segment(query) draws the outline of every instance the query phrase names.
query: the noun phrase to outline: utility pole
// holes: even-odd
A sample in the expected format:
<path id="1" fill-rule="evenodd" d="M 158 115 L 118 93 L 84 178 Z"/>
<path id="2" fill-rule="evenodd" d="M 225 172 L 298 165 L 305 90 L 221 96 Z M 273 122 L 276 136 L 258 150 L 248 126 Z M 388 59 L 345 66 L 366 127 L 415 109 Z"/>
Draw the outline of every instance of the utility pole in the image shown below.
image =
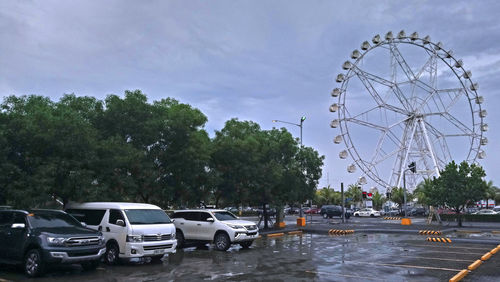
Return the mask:
<path id="1" fill-rule="evenodd" d="M 342 223 L 345 223 L 345 209 L 344 204 L 345 206 L 344 188 L 343 182 L 341 182 L 341 193 L 342 209 Z"/>

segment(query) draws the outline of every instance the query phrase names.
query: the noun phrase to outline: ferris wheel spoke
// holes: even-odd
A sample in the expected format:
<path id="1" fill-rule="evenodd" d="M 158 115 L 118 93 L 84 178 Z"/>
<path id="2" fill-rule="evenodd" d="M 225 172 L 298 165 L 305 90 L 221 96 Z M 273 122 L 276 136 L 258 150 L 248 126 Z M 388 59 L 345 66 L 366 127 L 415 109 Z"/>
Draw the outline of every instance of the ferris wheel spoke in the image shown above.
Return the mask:
<path id="1" fill-rule="evenodd" d="M 396 155 L 403 150 L 404 150 L 403 148 L 399 148 L 395 150 L 393 150 L 392 152 L 385 154 L 382 158 L 375 160 L 377 161 L 372 161 L 371 164 L 374 168 L 375 167 L 381 163 L 392 157 Z"/>
<path id="2" fill-rule="evenodd" d="M 438 93 L 447 93 L 449 96 L 452 92 L 454 95 L 455 96 L 450 96 L 450 103 L 445 107 L 445 111 L 447 112 L 458 102 L 460 98 L 464 93 L 464 89 L 462 88 L 456 88 L 454 89 L 448 89 L 438 90 Z"/>
<path id="3" fill-rule="evenodd" d="M 395 83 L 392 82 L 373 74 L 364 71 L 357 66 L 353 67 L 353 71 L 357 76 L 363 84 L 367 90 L 374 99 L 378 105 L 381 105 L 387 108 L 400 113 L 406 114 L 410 108 L 408 106 L 408 102 L 405 96 Z M 393 105 L 387 104 L 380 94 L 377 91 L 371 82 L 371 81 L 387 87 L 392 90 L 403 107 L 404 109 L 398 107 Z"/>
<path id="4" fill-rule="evenodd" d="M 390 49 L 390 54 L 399 65 L 405 74 L 409 81 L 413 81 L 416 80 L 415 75 L 407 63 L 404 59 L 398 48 L 393 44 L 391 44 Z"/>
<path id="5" fill-rule="evenodd" d="M 475 135 L 473 131 L 471 129 L 456 118 L 450 114 L 446 112 L 442 116 L 446 119 L 452 124 L 460 130 L 464 132 L 466 134 L 470 136 L 471 136 Z"/>
<path id="6" fill-rule="evenodd" d="M 388 128 L 369 122 L 365 121 L 355 118 L 345 118 L 345 121 L 348 122 L 352 122 L 363 126 L 372 128 L 377 129 L 381 131 L 386 131 L 387 129 Z"/>
<path id="7" fill-rule="evenodd" d="M 426 50 L 427 52 L 430 56 L 429 58 L 423 66 L 415 76 L 415 79 L 420 79 L 420 77 L 424 74 L 426 70 L 431 69 L 431 73 L 436 67 L 437 57 L 436 53 L 430 53 L 430 52 Z"/>
<path id="8" fill-rule="evenodd" d="M 444 134 L 437 129 L 428 122 L 424 120 L 425 124 L 428 128 L 431 133 L 436 137 L 436 141 L 440 143 L 443 152 L 443 156 L 449 161 L 453 160 L 452 159 L 451 153 L 448 146 L 446 138 L 448 136 Z"/>

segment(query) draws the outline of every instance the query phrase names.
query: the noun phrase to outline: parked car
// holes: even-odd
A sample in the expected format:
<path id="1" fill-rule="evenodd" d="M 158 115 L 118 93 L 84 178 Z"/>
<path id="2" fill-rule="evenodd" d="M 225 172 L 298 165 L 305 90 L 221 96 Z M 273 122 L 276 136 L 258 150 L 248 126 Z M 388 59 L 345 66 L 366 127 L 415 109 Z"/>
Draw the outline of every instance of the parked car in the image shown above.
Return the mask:
<path id="1" fill-rule="evenodd" d="M 63 211 L 53 210 L 22 210 L 2 209 L 0 213 L 0 262 L 5 263 L 23 264 L 24 271 L 29 278 L 43 275 L 46 267 L 50 265 L 80 263 L 84 269 L 95 269 L 106 250 L 104 237 L 101 232 L 87 228 L 74 218 Z"/>
<path id="2" fill-rule="evenodd" d="M 472 214 L 481 215 L 494 215 L 499 214 L 499 213 L 490 209 L 484 209 L 480 210 Z"/>
<path id="3" fill-rule="evenodd" d="M 413 216 L 424 216 L 428 215 L 428 213 L 426 209 L 422 207 L 423 208 L 412 208 L 408 213 L 408 215 Z"/>
<path id="4" fill-rule="evenodd" d="M 495 206 L 493 209 L 493 211 L 498 212 L 500 212 L 500 206 Z"/>
<path id="5" fill-rule="evenodd" d="M 342 208 L 341 206 L 333 205 L 323 205 L 321 208 L 320 213 L 323 218 L 331 218 L 335 216 L 342 216 Z M 348 218 L 351 216 L 351 213 L 346 210 L 348 209 L 345 209 L 345 217 Z"/>
<path id="6" fill-rule="evenodd" d="M 103 232 L 106 242 L 107 251 L 104 257 L 105 261 L 109 264 L 115 264 L 121 259 L 127 259 L 145 257 L 151 257 L 157 260 L 162 258 L 164 254 L 174 252 L 177 244 L 174 224 L 166 213 L 160 208 L 154 205 L 134 203 L 102 202 L 93 202 L 91 203 L 72 203 L 68 204 L 66 211 L 91 228 Z"/>
<path id="7" fill-rule="evenodd" d="M 213 242 L 216 250 L 225 251 L 229 248 L 231 244 L 239 244 L 244 248 L 248 248 L 259 235 L 258 228 L 255 223 L 250 221 L 240 220 L 235 215 L 228 211 L 224 210 L 184 210 L 180 211 L 175 211 L 173 215 L 178 244 L 179 248 L 183 246 L 185 242 L 195 242 L 204 244 Z"/>
<path id="8" fill-rule="evenodd" d="M 317 214 L 319 213 L 321 209 L 317 208 L 307 208 L 304 212 L 307 214 Z"/>
<path id="9" fill-rule="evenodd" d="M 371 217 L 378 217 L 380 216 L 380 212 L 371 208 L 363 208 L 358 211 L 354 212 L 354 216 L 358 217 L 362 216 Z"/>
<path id="10" fill-rule="evenodd" d="M 469 214 L 473 214 L 479 211 L 479 208 L 475 207 L 467 207 L 466 209 L 466 213 Z"/>

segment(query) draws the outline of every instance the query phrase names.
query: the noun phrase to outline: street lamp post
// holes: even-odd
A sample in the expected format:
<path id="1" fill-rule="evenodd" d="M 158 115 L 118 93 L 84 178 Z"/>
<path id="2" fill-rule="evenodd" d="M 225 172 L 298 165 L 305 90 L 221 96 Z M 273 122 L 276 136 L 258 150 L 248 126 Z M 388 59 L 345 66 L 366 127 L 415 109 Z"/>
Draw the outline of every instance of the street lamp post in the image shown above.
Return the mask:
<path id="1" fill-rule="evenodd" d="M 282 123 L 294 125 L 299 127 L 300 129 L 300 146 L 302 149 L 302 133 L 303 123 L 306 119 L 305 115 L 300 118 L 300 123 L 298 124 L 296 123 L 279 120 L 272 120 L 272 122 L 280 122 Z M 303 215 L 302 204 L 299 209 L 299 217 L 303 218 Z"/>
<path id="2" fill-rule="evenodd" d="M 272 122 L 279 122 L 294 125 L 299 127 L 300 129 L 300 144 L 302 147 L 302 133 L 303 123 L 306 119 L 305 115 L 304 117 L 303 115 L 300 120 L 300 124 L 279 120 L 272 120 Z"/>

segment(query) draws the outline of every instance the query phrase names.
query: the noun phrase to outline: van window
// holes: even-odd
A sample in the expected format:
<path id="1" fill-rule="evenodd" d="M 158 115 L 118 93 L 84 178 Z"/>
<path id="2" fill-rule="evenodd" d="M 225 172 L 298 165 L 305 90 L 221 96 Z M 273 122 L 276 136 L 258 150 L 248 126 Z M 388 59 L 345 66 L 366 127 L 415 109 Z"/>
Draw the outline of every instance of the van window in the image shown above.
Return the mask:
<path id="1" fill-rule="evenodd" d="M 100 225 L 101 222 L 106 210 L 94 210 L 74 209 L 69 209 L 65 211 L 70 214 L 81 222 L 85 222 L 88 225 Z"/>
<path id="2" fill-rule="evenodd" d="M 14 215 L 14 219 L 13 223 L 18 224 L 26 224 L 26 215 L 24 213 L 16 212 Z"/>
<path id="3" fill-rule="evenodd" d="M 123 220 L 125 222 L 124 218 L 120 210 L 112 209 L 110 210 L 109 219 L 109 223 L 112 224 L 116 225 L 117 220 Z"/>
<path id="4" fill-rule="evenodd" d="M 163 210 L 159 209 L 125 209 L 125 213 L 131 225 L 140 224 L 168 224 L 172 222 L 168 216 Z"/>

